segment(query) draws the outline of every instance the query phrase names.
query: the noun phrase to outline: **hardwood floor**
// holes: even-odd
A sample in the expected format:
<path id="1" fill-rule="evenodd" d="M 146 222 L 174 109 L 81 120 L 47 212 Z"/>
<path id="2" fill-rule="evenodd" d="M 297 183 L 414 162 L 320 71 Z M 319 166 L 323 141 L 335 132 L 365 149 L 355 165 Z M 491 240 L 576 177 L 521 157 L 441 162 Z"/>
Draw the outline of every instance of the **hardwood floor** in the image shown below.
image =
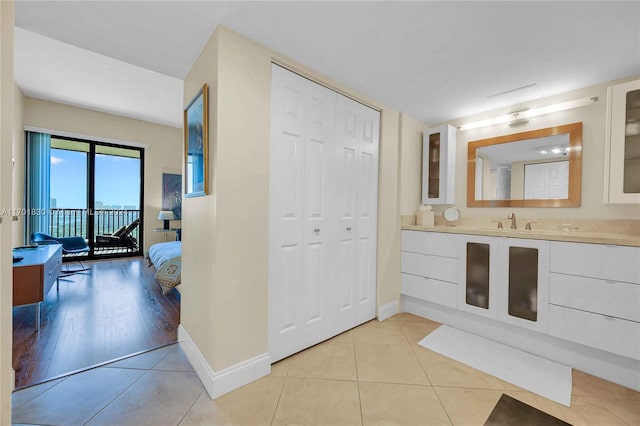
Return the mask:
<path id="1" fill-rule="evenodd" d="M 145 350 L 161 347 L 177 340 L 177 328 L 180 321 L 180 294 L 175 290 L 164 296 L 154 278 L 155 269 L 147 267 L 147 261 L 141 257 L 85 262 L 90 271 L 61 278 L 58 292 L 55 284 L 41 305 L 41 331 L 37 334 L 35 324 L 35 306 L 14 307 L 13 312 L 13 366 L 16 372 L 16 387 L 24 387 L 64 374 Z"/>

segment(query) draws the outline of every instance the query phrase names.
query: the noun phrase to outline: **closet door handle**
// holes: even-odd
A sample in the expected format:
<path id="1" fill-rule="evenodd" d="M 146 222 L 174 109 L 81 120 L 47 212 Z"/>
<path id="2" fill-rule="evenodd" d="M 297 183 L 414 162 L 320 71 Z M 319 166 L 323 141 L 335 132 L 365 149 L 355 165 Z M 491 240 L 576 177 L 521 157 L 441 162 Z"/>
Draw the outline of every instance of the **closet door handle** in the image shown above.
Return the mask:
<path id="1" fill-rule="evenodd" d="M 320 229 L 319 228 L 315 228 L 314 231 L 315 233 L 319 233 L 320 231 Z"/>
<path id="2" fill-rule="evenodd" d="M 347 227 L 346 229 L 347 231 L 351 231 L 353 229 L 351 227 Z"/>

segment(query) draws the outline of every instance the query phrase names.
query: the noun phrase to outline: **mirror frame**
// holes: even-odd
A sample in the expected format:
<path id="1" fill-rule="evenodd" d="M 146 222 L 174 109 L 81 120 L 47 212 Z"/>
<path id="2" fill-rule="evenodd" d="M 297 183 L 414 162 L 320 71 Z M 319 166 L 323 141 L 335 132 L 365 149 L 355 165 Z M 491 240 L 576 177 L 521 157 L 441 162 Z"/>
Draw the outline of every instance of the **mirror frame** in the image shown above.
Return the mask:
<path id="1" fill-rule="evenodd" d="M 481 140 L 469 141 L 468 145 L 467 178 L 467 207 L 580 207 L 581 203 L 582 130 L 582 122 L 569 124 L 490 138 Z M 542 137 L 552 136 L 569 133 L 569 152 L 568 156 L 569 166 L 568 199 L 496 200 L 475 200 L 475 184 L 476 150 L 482 147 Z"/>

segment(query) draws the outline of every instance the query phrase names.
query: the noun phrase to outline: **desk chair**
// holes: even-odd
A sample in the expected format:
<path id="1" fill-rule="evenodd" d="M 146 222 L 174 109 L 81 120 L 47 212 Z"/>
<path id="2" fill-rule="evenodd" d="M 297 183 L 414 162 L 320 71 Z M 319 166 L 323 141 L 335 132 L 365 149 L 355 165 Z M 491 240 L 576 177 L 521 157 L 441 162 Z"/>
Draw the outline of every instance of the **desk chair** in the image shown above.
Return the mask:
<path id="1" fill-rule="evenodd" d="M 39 245 L 52 244 L 62 244 L 62 256 L 67 258 L 76 257 L 89 252 L 89 246 L 83 237 L 55 237 L 39 232 L 35 232 L 31 234 L 31 241 L 35 244 Z M 79 259 L 77 260 L 80 265 L 80 269 L 71 270 L 68 266 L 66 270 L 61 271 L 61 276 L 66 276 L 89 270 L 90 269 L 84 266 Z"/>

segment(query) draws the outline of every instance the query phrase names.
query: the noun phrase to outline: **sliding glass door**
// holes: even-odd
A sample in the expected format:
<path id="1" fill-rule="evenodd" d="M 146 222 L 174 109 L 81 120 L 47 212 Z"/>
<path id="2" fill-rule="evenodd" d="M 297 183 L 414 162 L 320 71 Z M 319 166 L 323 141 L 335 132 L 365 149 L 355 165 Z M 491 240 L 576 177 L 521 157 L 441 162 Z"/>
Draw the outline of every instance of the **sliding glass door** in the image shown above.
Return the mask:
<path id="1" fill-rule="evenodd" d="M 55 237 L 80 236 L 86 239 L 90 247 L 87 257 L 109 257 L 131 255 L 140 255 L 142 251 L 142 223 L 144 152 L 142 148 L 135 148 L 103 143 L 51 136 L 50 213 L 50 234 Z"/>
<path id="2" fill-rule="evenodd" d="M 51 138 L 50 155 L 50 207 L 49 235 L 56 237 L 80 236 L 86 239 L 88 238 L 88 187 L 89 173 L 88 164 L 90 145 L 85 142 L 55 139 Z"/>
<path id="3" fill-rule="evenodd" d="M 141 150 L 114 146 L 96 145 L 95 150 L 93 199 L 94 227 L 94 254 L 140 253 L 141 222 L 140 209 L 142 196 L 141 185 L 142 173 Z"/>

